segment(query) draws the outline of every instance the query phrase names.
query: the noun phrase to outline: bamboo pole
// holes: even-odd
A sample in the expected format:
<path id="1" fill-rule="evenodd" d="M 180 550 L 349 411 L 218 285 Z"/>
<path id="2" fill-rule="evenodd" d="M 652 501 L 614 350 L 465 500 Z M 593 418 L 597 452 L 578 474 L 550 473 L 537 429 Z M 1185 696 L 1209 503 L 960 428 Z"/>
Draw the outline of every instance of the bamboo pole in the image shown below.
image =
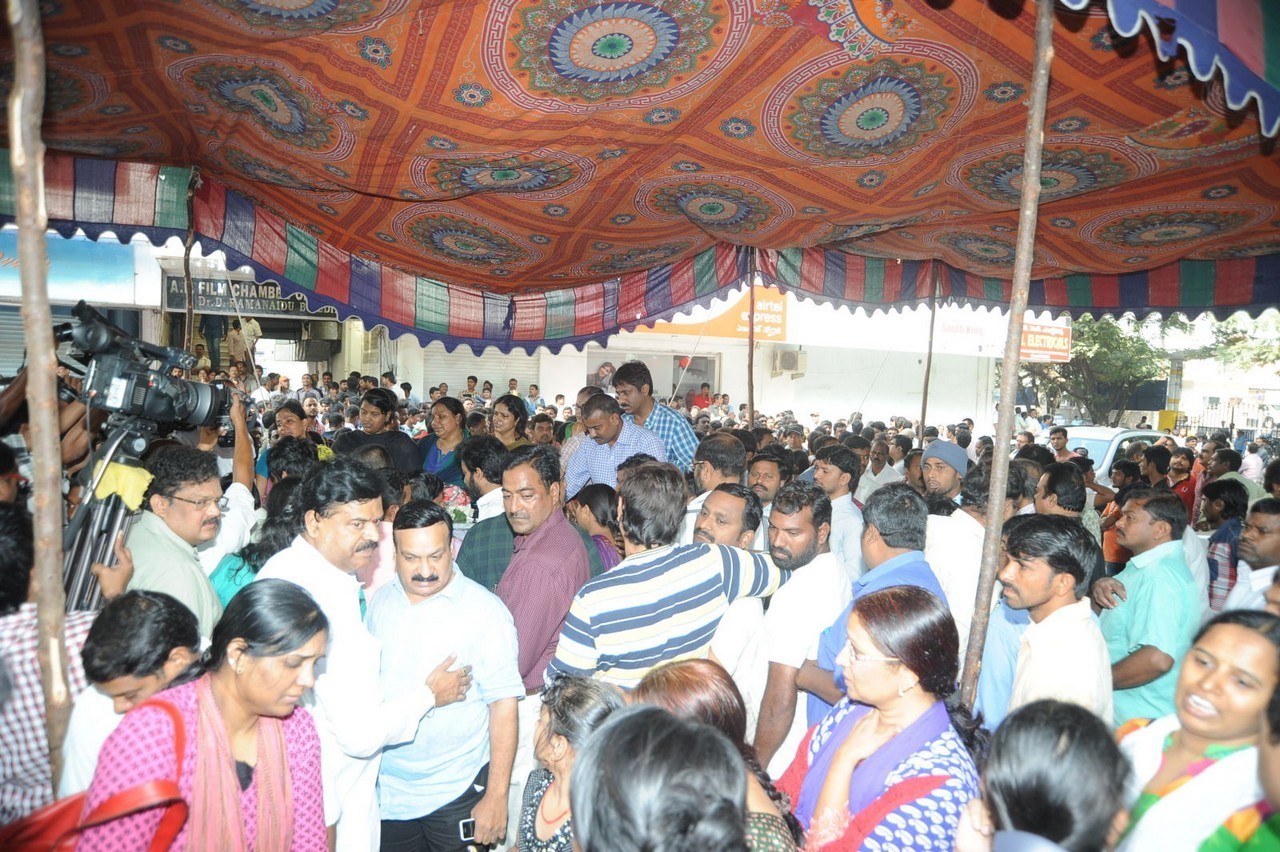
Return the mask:
<path id="1" fill-rule="evenodd" d="M 38 655 L 45 708 L 46 732 L 55 790 L 61 774 L 61 749 L 71 708 L 64 637 L 66 600 L 63 585 L 61 470 L 56 369 L 56 352 L 47 287 L 47 214 L 44 201 L 42 122 L 45 98 L 45 56 L 38 0 L 8 0 L 7 13 L 13 36 L 15 80 L 8 102 L 10 155 L 16 193 L 23 325 L 28 347 L 27 388 L 31 449 L 34 460 L 35 519 L 35 561 L 32 578 L 37 605 Z"/>
<path id="2" fill-rule="evenodd" d="M 924 431 L 927 424 L 927 412 L 932 361 L 933 357 L 934 340 L 937 306 L 937 297 L 940 285 L 939 276 L 940 264 L 936 260 L 932 265 L 930 280 L 930 295 L 929 300 L 930 322 L 923 382 L 921 412 L 919 426 L 919 433 L 916 437 L 918 446 L 924 448 Z"/>
<path id="3" fill-rule="evenodd" d="M 750 248 L 749 296 L 749 324 L 748 331 L 747 376 L 747 407 L 749 422 L 742 427 L 749 430 L 754 428 L 756 415 L 754 378 L 755 342 L 756 297 L 756 285 L 758 249 L 754 247 Z"/>
<path id="4" fill-rule="evenodd" d="M 1002 365 L 999 407 L 987 510 L 985 521 L 986 529 L 979 580 L 960 693 L 962 702 L 969 707 L 973 706 L 989 617 L 992 594 L 997 573 L 1004 513 L 1004 500 L 1010 460 L 1007 448 L 1012 438 L 1022 326 L 1027 306 L 1040 192 L 1041 164 L 1048 86 L 1053 55 L 1052 36 L 1054 17 L 1054 0 L 1037 0 L 1035 32 L 1035 50 L 1026 133 L 1018 235 L 1009 309 L 1009 326 Z"/>

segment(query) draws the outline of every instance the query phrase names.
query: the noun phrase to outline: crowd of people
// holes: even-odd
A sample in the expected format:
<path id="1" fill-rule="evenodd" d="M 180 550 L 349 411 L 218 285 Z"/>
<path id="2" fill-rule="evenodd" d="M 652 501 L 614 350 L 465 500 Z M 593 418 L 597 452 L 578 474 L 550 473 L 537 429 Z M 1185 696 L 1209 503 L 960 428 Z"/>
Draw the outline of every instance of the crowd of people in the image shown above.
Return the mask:
<path id="1" fill-rule="evenodd" d="M 189 809 L 172 849 L 429 850 L 1003 849 L 1256 850 L 1280 848 L 1280 465 L 1262 440 L 1241 456 L 1225 432 L 1129 443 L 1104 474 L 1063 428 L 1027 411 L 1013 447 L 998 448 L 968 420 L 936 428 L 897 417 L 752 416 L 706 385 L 681 400 L 660 400 L 644 363 L 611 364 L 570 399 L 510 380 L 503 396 L 472 375 L 455 394 L 444 381 L 419 396 L 392 374 L 290 377 L 244 363 L 228 332 L 229 365 L 198 363 L 193 380 L 223 381 L 233 392 L 226 426 L 171 430 L 140 458 L 137 514 L 108 565 L 93 565 L 106 605 L 66 616 L 71 722 L 58 756 L 46 740 L 31 577 L 34 549 L 20 428 L 0 454 L 0 826 L 24 824 L 56 799 L 81 796 L 84 817 L 157 778 L 175 781 Z M 83 827 L 78 844 L 85 849 L 146 849 L 167 828 L 163 807 Z M 991 599 L 973 707 L 958 695 L 977 603 Z M 979 590 L 981 557 L 992 500 L 1004 516 L 997 585 Z M 81 461 L 64 439 L 69 509 L 84 499 Z M 994 453 L 1011 456 L 1004 491 L 991 491 Z"/>

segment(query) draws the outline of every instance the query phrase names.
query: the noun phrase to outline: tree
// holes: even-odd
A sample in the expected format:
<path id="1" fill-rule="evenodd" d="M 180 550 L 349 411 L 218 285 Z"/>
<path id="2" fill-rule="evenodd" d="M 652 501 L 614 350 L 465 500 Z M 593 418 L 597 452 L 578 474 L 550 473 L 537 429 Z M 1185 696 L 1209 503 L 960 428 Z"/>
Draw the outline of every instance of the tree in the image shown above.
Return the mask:
<path id="1" fill-rule="evenodd" d="M 1150 339 L 1159 339 L 1163 332 L 1160 320 L 1117 322 L 1109 318 L 1097 319 L 1085 316 L 1073 322 L 1071 362 L 1057 364 L 1035 363 L 1022 365 L 1022 379 L 1048 401 L 1056 400 L 1058 393 L 1076 402 L 1096 424 L 1117 426 L 1125 404 L 1139 386 L 1164 374 L 1168 363 L 1167 353 L 1151 343 Z"/>
<path id="2" fill-rule="evenodd" d="M 1275 366 L 1280 352 L 1280 324 L 1274 314 L 1256 320 L 1231 318 L 1214 325 L 1214 344 L 1206 351 L 1196 353 L 1193 357 L 1214 357 L 1226 364 L 1247 369 L 1262 366 Z"/>

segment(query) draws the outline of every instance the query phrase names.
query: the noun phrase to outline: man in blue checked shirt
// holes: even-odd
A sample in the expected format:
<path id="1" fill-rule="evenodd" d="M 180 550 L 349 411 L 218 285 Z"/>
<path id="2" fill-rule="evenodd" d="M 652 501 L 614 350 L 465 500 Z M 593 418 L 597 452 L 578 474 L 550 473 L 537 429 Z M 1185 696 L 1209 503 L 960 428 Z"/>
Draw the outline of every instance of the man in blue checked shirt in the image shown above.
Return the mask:
<path id="1" fill-rule="evenodd" d="M 597 393 L 589 398 L 582 407 L 582 419 L 588 439 L 574 452 L 564 470 L 565 493 L 571 500 L 586 484 L 595 483 L 617 487 L 617 466 L 636 453 L 646 453 L 661 461 L 667 461 L 667 448 L 659 436 L 624 419 L 618 401 L 604 394 Z"/>
<path id="2" fill-rule="evenodd" d="M 629 361 L 620 366 L 614 374 L 613 385 L 625 420 L 652 432 L 660 438 L 666 447 L 668 461 L 684 472 L 690 472 L 698 442 L 696 434 L 687 419 L 667 406 L 659 404 L 653 395 L 653 381 L 648 367 L 641 361 Z"/>

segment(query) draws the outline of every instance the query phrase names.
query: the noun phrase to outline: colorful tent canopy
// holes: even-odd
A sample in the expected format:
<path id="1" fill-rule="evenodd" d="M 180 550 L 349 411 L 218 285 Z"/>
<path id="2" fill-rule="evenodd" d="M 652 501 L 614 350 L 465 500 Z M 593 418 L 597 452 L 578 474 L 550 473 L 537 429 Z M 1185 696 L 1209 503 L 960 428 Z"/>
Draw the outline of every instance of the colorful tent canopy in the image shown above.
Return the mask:
<path id="1" fill-rule="evenodd" d="M 871 307 L 922 302 L 936 284 L 942 299 L 988 304 L 1007 300 L 1013 257 L 1033 38 L 1031 9 L 1014 0 L 662 0 L 594 3 L 577 0 L 199 0 L 56 0 L 44 5 L 49 74 L 47 118 L 49 211 L 56 228 L 164 237 L 192 229 L 206 251 L 224 249 L 230 263 L 399 334 L 506 349 L 583 343 L 672 313 L 749 279 L 752 271 L 802 296 Z M 1058 12 L 1031 305 L 1080 312 L 1258 311 L 1278 302 L 1280 163 L 1254 109 L 1232 109 L 1252 97 L 1274 126 L 1274 21 L 1262 0 L 1232 0 L 1254 15 L 1213 17 L 1218 46 L 1191 39 L 1195 67 L 1146 29 L 1126 29 L 1157 0 L 1111 0 L 1120 36 L 1101 7 Z M 1186 41 L 1208 3 L 1178 0 L 1164 20 Z M 1266 23 L 1255 40 L 1235 38 L 1240 20 Z M 1198 83 L 1210 53 L 1227 75 Z"/>

